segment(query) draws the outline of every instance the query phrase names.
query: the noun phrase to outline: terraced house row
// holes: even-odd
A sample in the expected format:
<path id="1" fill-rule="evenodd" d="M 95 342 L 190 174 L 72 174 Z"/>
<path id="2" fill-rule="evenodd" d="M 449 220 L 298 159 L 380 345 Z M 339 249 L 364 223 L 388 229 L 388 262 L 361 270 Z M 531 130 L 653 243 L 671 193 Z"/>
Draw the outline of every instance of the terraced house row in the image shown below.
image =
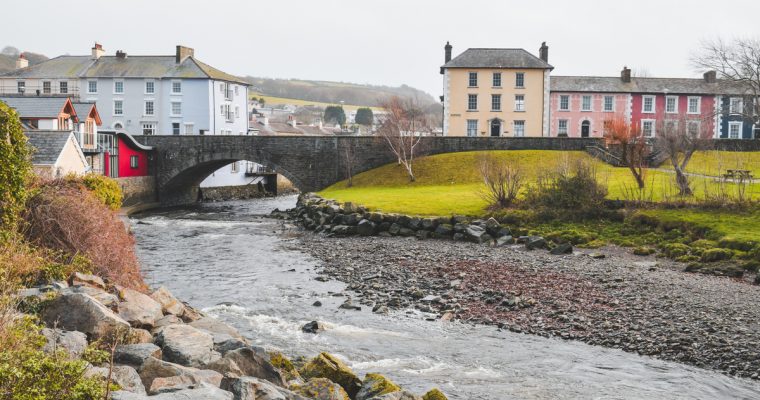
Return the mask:
<path id="1" fill-rule="evenodd" d="M 756 126 L 752 117 L 754 98 L 746 88 L 720 81 L 715 71 L 706 71 L 702 78 L 663 78 L 633 77 L 630 68 L 624 67 L 619 76 L 605 77 L 583 76 L 550 76 L 554 67 L 548 63 L 548 46 L 542 42 L 538 57 L 523 49 L 472 48 L 453 58 L 451 44 L 445 45 L 445 64 L 439 69 L 443 76 L 444 136 L 571 137 L 603 137 L 605 121 L 624 119 L 629 123 L 640 128 L 645 136 L 654 138 L 663 127 L 681 124 L 690 132 L 703 132 L 716 138 L 733 139 L 760 139 L 760 126 Z"/>

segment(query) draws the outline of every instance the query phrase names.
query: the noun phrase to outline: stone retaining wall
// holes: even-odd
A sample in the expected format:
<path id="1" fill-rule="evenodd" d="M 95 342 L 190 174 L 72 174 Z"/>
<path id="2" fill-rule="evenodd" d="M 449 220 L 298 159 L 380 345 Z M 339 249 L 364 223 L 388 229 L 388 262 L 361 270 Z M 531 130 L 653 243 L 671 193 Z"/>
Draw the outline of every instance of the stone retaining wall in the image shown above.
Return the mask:
<path id="1" fill-rule="evenodd" d="M 127 207 L 139 204 L 144 204 L 157 202 L 156 179 L 152 176 L 143 176 L 141 177 L 131 177 L 117 178 L 115 179 L 121 188 L 123 196 L 122 206 Z"/>
<path id="2" fill-rule="evenodd" d="M 225 186 L 217 187 L 205 187 L 200 189 L 201 197 L 201 201 L 220 201 L 248 199 L 267 197 L 273 195 L 265 191 L 261 191 L 257 185 L 248 185 Z"/>

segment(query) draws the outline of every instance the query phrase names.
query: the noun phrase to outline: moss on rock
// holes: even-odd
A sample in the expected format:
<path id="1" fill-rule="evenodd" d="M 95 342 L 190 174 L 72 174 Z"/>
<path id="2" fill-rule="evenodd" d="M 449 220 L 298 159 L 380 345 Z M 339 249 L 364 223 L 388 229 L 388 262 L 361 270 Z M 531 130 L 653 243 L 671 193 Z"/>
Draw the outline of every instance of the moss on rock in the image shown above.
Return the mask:
<path id="1" fill-rule="evenodd" d="M 362 383 L 362 386 L 356 397 L 357 400 L 364 400 L 374 398 L 374 397 L 394 392 L 401 391 L 400 387 L 381 374 L 371 373 L 367 373 Z"/>
<path id="2" fill-rule="evenodd" d="M 718 248 L 713 248 L 715 249 L 710 249 L 703 252 L 701 256 L 701 262 L 713 262 L 717 261 L 728 260 L 732 258 L 734 254 L 732 250 L 728 249 Z"/>
<path id="3" fill-rule="evenodd" d="M 433 388 L 422 396 L 422 400 L 448 400 L 448 398 L 437 388 Z"/>
<path id="4" fill-rule="evenodd" d="M 351 399 L 344 389 L 340 385 L 325 378 L 314 378 L 302 385 L 294 385 L 289 388 L 294 392 L 309 398 L 323 400 L 349 400 Z"/>
<path id="5" fill-rule="evenodd" d="M 361 388 L 361 380 L 356 376 L 352 370 L 336 357 L 326 352 L 322 352 L 316 357 L 301 368 L 299 372 L 304 379 L 326 378 L 342 386 L 348 395 L 353 399 Z"/>
<path id="6" fill-rule="evenodd" d="M 273 351 L 269 353 L 270 361 L 275 368 L 279 369 L 284 378 L 288 382 L 295 380 L 302 378 L 301 377 L 298 371 L 291 361 L 284 355 L 281 352 Z"/>

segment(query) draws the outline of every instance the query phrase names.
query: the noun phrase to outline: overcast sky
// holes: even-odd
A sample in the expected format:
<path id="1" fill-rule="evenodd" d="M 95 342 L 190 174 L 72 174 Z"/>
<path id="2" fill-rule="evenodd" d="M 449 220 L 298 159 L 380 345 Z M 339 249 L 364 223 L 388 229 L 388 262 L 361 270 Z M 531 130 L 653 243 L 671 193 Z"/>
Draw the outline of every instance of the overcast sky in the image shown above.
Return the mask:
<path id="1" fill-rule="evenodd" d="M 455 56 L 469 47 L 519 47 L 536 54 L 542 40 L 550 46 L 550 63 L 555 66 L 554 75 L 617 75 L 624 65 L 653 76 L 686 77 L 699 75 L 689 64 L 689 57 L 704 38 L 760 36 L 760 0 L 722 0 L 718 2 L 698 0 L 575 0 L 569 1 L 549 0 L 459 0 L 389 0 L 381 1 L 339 0 L 273 0 L 269 1 L 193 0 L 28 0 L 15 1 L 0 26 L 0 46 L 8 45 L 52 56 L 63 54 L 88 54 L 94 41 L 101 42 L 109 55 L 121 49 L 130 54 L 173 54 L 175 44 L 182 44 L 195 48 L 196 58 L 231 73 L 264 77 L 313 79 L 391 85 L 409 84 L 437 96 L 441 94 L 441 79 L 438 68 L 443 63 L 443 46 L 447 40 L 452 42 Z"/>

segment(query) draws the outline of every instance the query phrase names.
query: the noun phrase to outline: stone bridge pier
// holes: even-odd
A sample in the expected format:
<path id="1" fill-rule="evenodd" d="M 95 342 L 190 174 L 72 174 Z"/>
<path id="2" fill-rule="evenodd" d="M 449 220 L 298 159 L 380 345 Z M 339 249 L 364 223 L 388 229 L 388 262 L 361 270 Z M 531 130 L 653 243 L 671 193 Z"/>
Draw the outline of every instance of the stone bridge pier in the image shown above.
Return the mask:
<path id="1" fill-rule="evenodd" d="M 155 148 L 153 160 L 159 201 L 164 205 L 180 205 L 197 202 L 200 183 L 214 171 L 235 161 L 248 160 L 265 166 L 286 177 L 301 191 L 318 191 L 347 178 L 349 160 L 352 160 L 354 174 L 397 161 L 382 137 L 330 136 L 234 136 L 135 136 L 137 141 Z M 585 150 L 588 146 L 602 146 L 602 139 L 584 138 L 534 138 L 424 137 L 420 142 L 417 152 L 419 156 L 453 152 L 495 150 Z"/>

